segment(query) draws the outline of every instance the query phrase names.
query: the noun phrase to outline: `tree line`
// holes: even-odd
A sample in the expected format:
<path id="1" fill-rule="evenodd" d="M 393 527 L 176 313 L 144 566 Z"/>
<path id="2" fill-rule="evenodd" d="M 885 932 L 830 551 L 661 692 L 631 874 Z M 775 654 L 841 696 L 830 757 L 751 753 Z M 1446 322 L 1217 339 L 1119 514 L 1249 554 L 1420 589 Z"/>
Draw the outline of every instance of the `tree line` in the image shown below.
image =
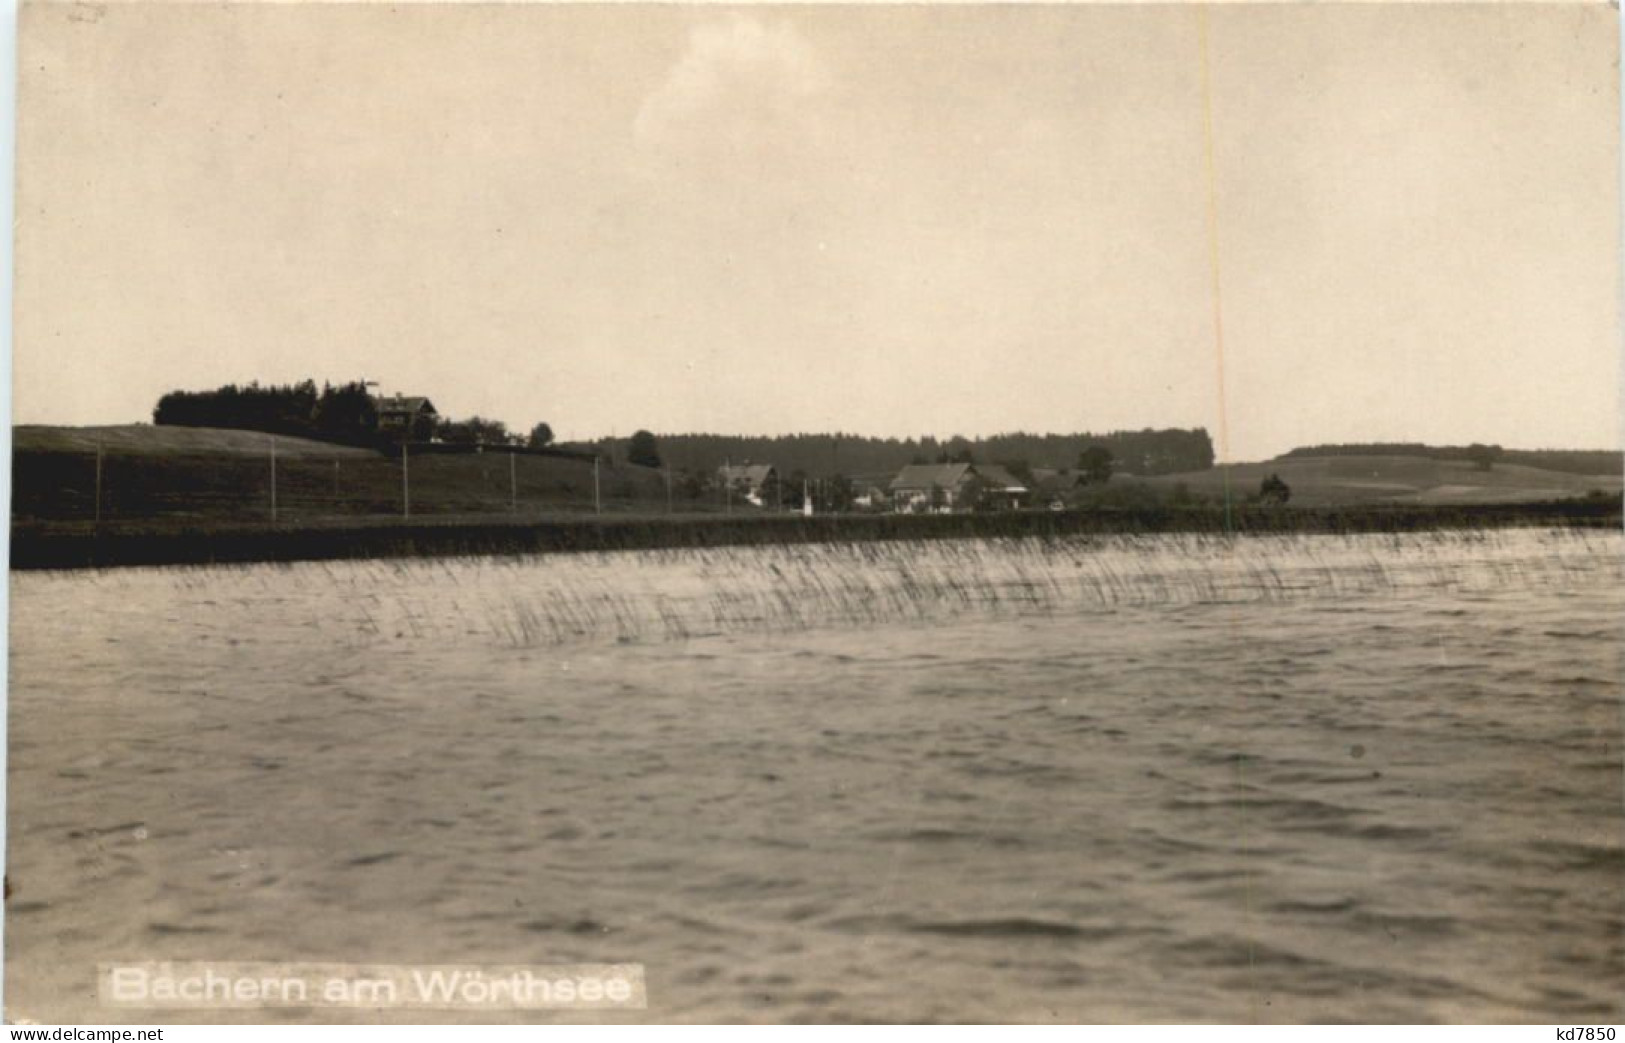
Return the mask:
<path id="1" fill-rule="evenodd" d="M 1336 443 L 1294 448 L 1277 459 L 1346 456 L 1405 456 L 1444 460 L 1468 461 L 1483 469 L 1490 469 L 1497 463 L 1513 464 L 1567 473 L 1590 475 L 1618 475 L 1625 466 L 1625 454 L 1617 450 L 1566 450 L 1544 449 L 1529 450 L 1505 449 L 1499 445 L 1476 443 L 1465 446 L 1434 446 L 1421 443 L 1390 442 L 1386 443 Z"/>
<path id="2" fill-rule="evenodd" d="M 975 439 L 963 437 L 879 438 L 843 433 L 744 436 L 703 433 L 659 435 L 658 457 L 677 471 L 710 472 L 725 463 L 770 463 L 782 476 L 798 472 L 810 475 L 891 475 L 911 463 L 982 462 L 1038 468 L 1066 469 L 1078 466 L 1087 453 L 1092 461 L 1110 460 L 1109 467 L 1122 474 L 1152 475 L 1211 469 L 1215 452 L 1206 429 L 1171 429 L 1105 433 L 1035 434 L 1020 432 Z M 610 438 L 595 443 L 602 451 L 612 451 L 623 444 Z"/>
<path id="3" fill-rule="evenodd" d="M 968 461 L 1005 464 L 1027 479 L 1031 468 L 1069 469 L 1089 460 L 1122 474 L 1152 475 L 1204 470 L 1214 465 L 1214 449 L 1205 428 L 1061 434 L 1009 433 L 983 438 L 879 438 L 843 433 L 743 436 L 700 433 L 656 436 L 642 429 L 627 440 L 603 438 L 587 445 L 616 460 L 701 474 L 713 472 L 727 461 L 772 463 L 780 475 L 890 475 L 908 464 Z M 230 384 L 208 391 L 171 391 L 160 398 L 153 412 L 154 424 L 251 430 L 358 445 L 377 445 L 380 440 L 375 398 L 362 382 L 320 385 L 309 379 L 289 385 Z M 524 445 L 540 448 L 552 444 L 555 436 L 547 423 L 537 423 L 527 431 L 511 431 L 503 421 L 474 416 L 461 419 L 442 417 L 435 422 L 431 437 L 450 444 Z"/>
<path id="4" fill-rule="evenodd" d="M 380 445 L 376 399 L 362 382 L 317 385 L 310 379 L 291 384 L 230 384 L 206 391 L 173 390 L 161 396 L 153 411 L 153 424 L 160 425 L 248 430 L 361 446 Z M 464 419 L 438 417 L 429 435 L 449 444 L 525 445 L 536 448 L 552 444 L 554 435 L 547 422 L 536 423 L 528 432 L 510 432 L 504 422 L 475 416 Z"/>

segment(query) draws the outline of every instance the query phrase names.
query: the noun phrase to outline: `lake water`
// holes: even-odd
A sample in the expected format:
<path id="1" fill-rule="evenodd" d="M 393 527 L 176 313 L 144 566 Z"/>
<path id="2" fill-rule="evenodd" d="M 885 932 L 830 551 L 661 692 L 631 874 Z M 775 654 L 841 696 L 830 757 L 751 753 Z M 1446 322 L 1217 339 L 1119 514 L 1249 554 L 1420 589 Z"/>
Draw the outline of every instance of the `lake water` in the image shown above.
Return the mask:
<path id="1" fill-rule="evenodd" d="M 1625 801 L 1620 744 L 1620 536 L 1529 530 L 1474 535 L 1254 538 L 1167 537 L 758 548 L 544 557 L 13 575 L 6 1006 L 11 1019 L 100 1022 L 140 1016 L 96 1006 L 96 964 L 124 960 L 275 960 L 450 964 L 640 962 L 648 968 L 649 1020 L 1618 1021 L 1625 970 Z M 335 1020 L 422 1016 L 286 1011 L 212 1017 Z"/>

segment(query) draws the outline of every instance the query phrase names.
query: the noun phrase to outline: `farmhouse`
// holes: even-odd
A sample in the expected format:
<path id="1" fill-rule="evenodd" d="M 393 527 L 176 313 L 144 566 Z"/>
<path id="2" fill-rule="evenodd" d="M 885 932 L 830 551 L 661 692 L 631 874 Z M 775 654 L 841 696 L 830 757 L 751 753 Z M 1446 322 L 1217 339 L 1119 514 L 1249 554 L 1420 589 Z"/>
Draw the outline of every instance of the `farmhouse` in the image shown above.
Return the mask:
<path id="1" fill-rule="evenodd" d="M 957 509 L 969 509 L 979 505 L 1015 508 L 1022 506 L 1031 491 L 1003 467 L 987 464 L 958 463 L 954 464 L 920 464 L 904 467 L 892 481 L 890 487 L 894 509 L 900 511 L 929 511 L 950 512 Z"/>
<path id="2" fill-rule="evenodd" d="M 970 466 L 980 480 L 983 504 L 987 506 L 1015 509 L 1026 505 L 1031 494 L 1029 487 L 1003 467 L 991 464 L 976 464 Z"/>
<path id="3" fill-rule="evenodd" d="M 393 438 L 410 441 L 427 441 L 433 434 L 438 414 L 430 399 L 420 396 L 388 396 L 375 399 L 378 431 Z"/>
<path id="4" fill-rule="evenodd" d="M 764 506 L 764 489 L 770 489 L 777 486 L 778 476 L 773 466 L 768 464 L 743 464 L 739 465 L 726 465 L 718 469 L 719 480 L 730 494 L 740 496 L 757 507 Z"/>
<path id="5" fill-rule="evenodd" d="M 901 511 L 952 510 L 957 500 L 961 497 L 974 474 L 970 463 L 952 464 L 917 464 L 904 467 L 892 481 L 890 487 L 894 509 Z"/>
<path id="6" fill-rule="evenodd" d="M 891 505 L 891 498 L 886 488 L 890 479 L 886 476 L 876 477 L 859 476 L 851 478 L 852 506 L 857 509 L 867 511 L 882 510 Z"/>

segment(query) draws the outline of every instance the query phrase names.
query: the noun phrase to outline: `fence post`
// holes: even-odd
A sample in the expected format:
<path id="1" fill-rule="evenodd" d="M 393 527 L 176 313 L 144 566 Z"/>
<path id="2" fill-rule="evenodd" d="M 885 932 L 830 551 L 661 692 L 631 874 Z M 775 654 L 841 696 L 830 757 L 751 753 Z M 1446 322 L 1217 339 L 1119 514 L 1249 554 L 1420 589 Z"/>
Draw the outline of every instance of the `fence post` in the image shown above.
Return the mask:
<path id="1" fill-rule="evenodd" d="M 103 445 L 99 439 L 96 444 L 95 465 L 95 491 L 94 522 L 99 527 L 102 517 L 103 456 Z"/>
<path id="2" fill-rule="evenodd" d="M 277 490 L 276 445 L 275 435 L 270 435 L 269 441 L 270 477 L 271 481 L 270 488 L 270 516 L 272 524 L 276 525 L 278 514 Z"/>
<path id="3" fill-rule="evenodd" d="M 516 466 L 517 452 L 510 448 L 509 454 L 510 466 L 510 512 L 517 514 L 517 495 Z"/>
<path id="4" fill-rule="evenodd" d="M 403 510 L 403 517 L 410 518 L 409 462 L 408 443 L 403 440 L 402 447 Z"/>
<path id="5" fill-rule="evenodd" d="M 600 457 L 595 454 L 593 475 L 594 483 L 594 505 L 595 513 L 601 513 L 600 472 Z"/>

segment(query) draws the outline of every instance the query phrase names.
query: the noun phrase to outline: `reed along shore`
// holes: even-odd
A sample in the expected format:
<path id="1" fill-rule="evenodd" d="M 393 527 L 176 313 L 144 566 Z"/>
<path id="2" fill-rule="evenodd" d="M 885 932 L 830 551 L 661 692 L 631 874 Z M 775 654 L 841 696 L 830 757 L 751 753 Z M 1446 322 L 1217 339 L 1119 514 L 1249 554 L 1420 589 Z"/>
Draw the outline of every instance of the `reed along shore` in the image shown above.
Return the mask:
<path id="1" fill-rule="evenodd" d="M 1591 500 L 1544 503 L 1461 505 L 1364 505 L 1356 507 L 1201 507 L 941 515 L 848 514 L 805 517 L 796 515 L 674 516 L 637 515 L 569 516 L 523 520 L 462 517 L 270 524 L 155 520 L 106 524 L 13 522 L 10 563 L 14 569 L 60 569 L 354 559 L 509 555 L 745 545 L 908 540 L 1030 538 L 1150 533 L 1325 534 L 1545 526 L 1619 529 L 1622 522 L 1620 502 Z"/>

